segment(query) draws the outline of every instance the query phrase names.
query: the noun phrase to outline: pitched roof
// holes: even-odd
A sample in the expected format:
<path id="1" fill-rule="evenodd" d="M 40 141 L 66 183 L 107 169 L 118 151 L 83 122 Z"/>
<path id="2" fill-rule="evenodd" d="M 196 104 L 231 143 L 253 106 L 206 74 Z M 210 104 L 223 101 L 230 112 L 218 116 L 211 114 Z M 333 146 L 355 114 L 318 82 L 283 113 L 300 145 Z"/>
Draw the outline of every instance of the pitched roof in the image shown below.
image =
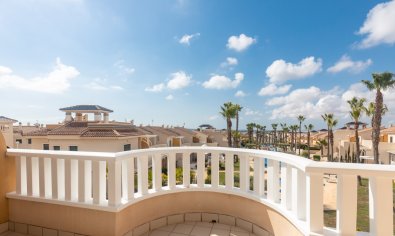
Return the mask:
<path id="1" fill-rule="evenodd" d="M 4 116 L 0 116 L 0 121 L 10 122 L 14 123 L 18 122 L 18 121 Z"/>
<path id="2" fill-rule="evenodd" d="M 74 106 L 67 107 L 63 108 L 61 108 L 58 110 L 65 111 L 93 111 L 91 112 L 97 111 L 108 112 L 112 112 L 114 111 L 107 108 L 97 105 L 76 105 Z"/>

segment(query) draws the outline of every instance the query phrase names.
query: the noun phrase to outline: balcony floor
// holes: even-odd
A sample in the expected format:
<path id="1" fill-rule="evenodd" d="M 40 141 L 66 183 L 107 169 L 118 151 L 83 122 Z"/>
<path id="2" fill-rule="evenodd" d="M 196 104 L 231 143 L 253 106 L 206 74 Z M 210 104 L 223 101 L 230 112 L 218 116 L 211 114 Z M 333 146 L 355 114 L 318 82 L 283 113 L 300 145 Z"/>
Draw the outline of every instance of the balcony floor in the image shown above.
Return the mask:
<path id="1" fill-rule="evenodd" d="M 222 224 L 218 223 L 198 222 L 185 222 L 185 223 L 170 225 L 162 227 L 148 233 L 144 234 L 144 236 L 183 236 L 187 235 L 194 236 L 255 236 L 255 234 L 249 232 L 239 227 Z"/>
<path id="2" fill-rule="evenodd" d="M 24 234 L 22 234 L 14 232 L 3 232 L 5 233 L 1 233 L 0 236 L 27 236 Z"/>

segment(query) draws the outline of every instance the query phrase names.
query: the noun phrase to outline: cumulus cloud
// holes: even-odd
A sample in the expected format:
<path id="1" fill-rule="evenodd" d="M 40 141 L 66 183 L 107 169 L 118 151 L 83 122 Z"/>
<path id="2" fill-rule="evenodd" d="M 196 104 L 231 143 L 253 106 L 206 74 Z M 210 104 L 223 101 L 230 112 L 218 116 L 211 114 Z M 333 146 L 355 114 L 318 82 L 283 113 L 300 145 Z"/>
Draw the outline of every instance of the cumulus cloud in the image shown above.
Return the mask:
<path id="1" fill-rule="evenodd" d="M 262 116 L 262 113 L 258 111 L 254 110 L 251 109 L 247 107 L 246 109 L 245 107 L 244 114 L 246 116 Z"/>
<path id="2" fill-rule="evenodd" d="M 225 76 L 219 75 L 214 75 L 207 81 L 203 82 L 203 87 L 207 89 L 219 89 L 217 90 L 226 89 L 230 89 L 238 87 L 240 84 L 244 79 L 244 74 L 242 73 L 236 73 L 235 75 L 235 79 L 233 80 Z"/>
<path id="3" fill-rule="evenodd" d="M 244 51 L 245 50 L 257 41 L 256 39 L 245 35 L 246 34 L 241 34 L 238 36 L 233 36 L 229 37 L 227 45 L 228 48 L 234 50 L 238 52 Z"/>
<path id="4" fill-rule="evenodd" d="M 114 65 L 122 74 L 126 74 L 129 75 L 134 73 L 135 72 L 135 68 L 130 67 L 125 65 L 125 64 L 124 60 L 118 60 L 118 61 L 114 63 Z"/>
<path id="5" fill-rule="evenodd" d="M 145 88 L 145 91 L 152 92 L 160 92 L 165 88 L 165 84 L 164 83 L 160 83 L 155 85 L 154 85 L 151 87 L 149 87 Z"/>
<path id="6" fill-rule="evenodd" d="M 211 115 L 213 116 L 209 116 L 208 119 L 209 120 L 215 120 L 219 118 L 219 116 L 217 115 Z"/>
<path id="7" fill-rule="evenodd" d="M 365 35 L 365 38 L 357 45 L 361 48 L 367 48 L 375 46 L 381 44 L 388 44 L 393 45 L 395 42 L 395 0 L 384 3 L 380 3 L 370 10 L 364 23 L 362 27 L 359 29 L 358 34 Z"/>
<path id="8" fill-rule="evenodd" d="M 63 64 L 59 58 L 57 58 L 53 70 L 46 75 L 39 76 L 31 78 L 25 78 L 14 74 L 11 69 L 3 66 L 0 69 L 0 89 L 4 88 L 9 89 L 14 89 L 30 91 L 56 94 L 65 92 L 70 86 L 70 81 L 75 78 L 80 74 L 78 70 L 74 67 Z"/>
<path id="9" fill-rule="evenodd" d="M 239 90 L 235 93 L 235 97 L 245 97 L 247 94 L 242 91 L 243 90 Z"/>
<path id="10" fill-rule="evenodd" d="M 170 75 L 170 79 L 168 80 L 166 84 L 165 83 L 161 83 L 145 88 L 145 91 L 152 92 L 160 92 L 164 90 L 166 88 L 172 90 L 176 90 L 184 88 L 188 86 L 192 83 L 192 76 L 187 74 L 183 71 L 180 71 L 173 73 Z"/>
<path id="11" fill-rule="evenodd" d="M 281 84 L 289 80 L 302 79 L 314 75 L 322 70 L 322 61 L 320 58 L 316 59 L 312 57 L 307 57 L 303 59 L 299 62 L 295 64 L 285 61 L 281 59 L 279 60 L 275 60 L 266 70 L 266 75 L 271 83 L 277 84 Z"/>
<path id="12" fill-rule="evenodd" d="M 108 85 L 108 81 L 106 79 L 96 78 L 93 81 L 85 85 L 86 88 L 93 90 L 101 91 L 112 90 L 123 90 L 123 87 L 116 85 Z"/>
<path id="13" fill-rule="evenodd" d="M 221 63 L 221 67 L 228 67 L 235 66 L 239 63 L 238 62 L 237 58 L 231 57 L 227 57 L 225 62 Z"/>
<path id="14" fill-rule="evenodd" d="M 168 100 L 173 100 L 174 98 L 174 96 L 170 94 L 171 95 L 166 96 L 165 99 Z"/>
<path id="15" fill-rule="evenodd" d="M 336 62 L 333 66 L 327 69 L 328 72 L 333 73 L 337 73 L 343 71 L 347 71 L 353 73 L 357 73 L 361 72 L 371 65 L 374 62 L 370 59 L 365 60 L 367 61 L 352 61 L 350 57 L 346 55 L 343 55 L 340 59 L 340 60 Z"/>
<path id="16" fill-rule="evenodd" d="M 270 84 L 262 88 L 261 89 L 258 93 L 259 96 L 266 96 L 281 95 L 286 93 L 291 89 L 292 85 L 287 84 L 289 85 L 278 86 L 274 84 Z"/>
<path id="17" fill-rule="evenodd" d="M 190 42 L 193 41 L 191 40 L 200 36 L 200 33 L 196 33 L 194 34 L 189 34 L 191 35 L 186 34 L 181 37 L 178 42 L 181 44 L 188 45 L 190 45 Z"/>
<path id="18" fill-rule="evenodd" d="M 320 119 L 320 116 L 325 113 L 333 113 L 342 118 L 349 118 L 349 104 L 346 102 L 354 97 L 365 98 L 369 101 L 373 101 L 375 96 L 373 92 L 367 90 L 367 88 L 361 83 L 356 84 L 352 84 L 347 90 L 341 90 L 340 88 L 336 87 L 330 90 L 325 91 L 313 86 L 306 88 L 297 89 L 285 96 L 275 97 L 266 101 L 266 105 L 274 107 L 271 113 L 271 119 L 294 118 L 303 113 L 307 118 L 316 119 Z M 385 98 L 385 103 L 390 106 L 389 109 L 395 109 L 395 104 L 388 102 L 392 98 L 388 96 L 390 98 Z M 385 93 L 390 93 L 394 91 L 386 91 Z M 395 95 L 394 100 L 395 102 Z"/>

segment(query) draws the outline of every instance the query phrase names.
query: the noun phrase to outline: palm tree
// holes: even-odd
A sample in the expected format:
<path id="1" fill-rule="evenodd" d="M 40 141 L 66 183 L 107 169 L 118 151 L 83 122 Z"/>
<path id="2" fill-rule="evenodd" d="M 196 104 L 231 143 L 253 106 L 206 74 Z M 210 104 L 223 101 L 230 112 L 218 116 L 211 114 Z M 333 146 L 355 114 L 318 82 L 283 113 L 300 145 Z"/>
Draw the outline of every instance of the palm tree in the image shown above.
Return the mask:
<path id="1" fill-rule="evenodd" d="M 333 114 L 324 113 L 326 114 L 322 115 L 321 116 L 326 123 L 327 125 L 327 144 L 328 142 L 327 157 L 328 161 L 332 161 L 330 159 L 330 133 L 329 120 L 332 116 L 333 118 Z"/>
<path id="2" fill-rule="evenodd" d="M 265 134 L 266 126 L 260 126 L 260 138 L 259 142 L 260 146 L 262 144 L 264 144 Z"/>
<path id="3" fill-rule="evenodd" d="M 385 72 L 383 73 L 372 73 L 373 81 L 363 80 L 362 79 L 362 83 L 366 85 L 370 91 L 376 90 L 375 107 L 375 111 L 373 117 L 373 123 L 372 138 L 373 150 L 374 160 L 377 165 L 379 162 L 379 148 L 378 150 L 379 145 L 380 131 L 382 115 L 383 103 L 383 96 L 382 91 L 384 91 L 395 86 L 394 73 Z"/>
<path id="4" fill-rule="evenodd" d="M 298 125 L 293 125 L 289 126 L 289 127 L 291 131 L 291 150 L 294 151 L 294 148 L 296 152 L 296 143 L 295 145 L 296 141 L 296 133 L 298 129 Z"/>
<path id="5" fill-rule="evenodd" d="M 310 158 L 310 132 L 313 128 L 314 126 L 311 124 L 307 125 L 305 125 L 305 129 L 307 130 L 307 140 L 308 154 L 308 158 Z"/>
<path id="6" fill-rule="evenodd" d="M 230 102 L 226 102 L 228 103 L 224 103 L 222 107 L 221 105 L 221 110 L 220 114 L 226 119 L 227 125 L 227 133 L 228 147 L 232 147 L 232 123 L 231 119 L 235 117 L 236 115 L 236 111 L 234 105 Z"/>
<path id="7" fill-rule="evenodd" d="M 252 142 L 252 138 L 254 129 L 254 125 L 256 124 L 252 123 L 249 123 L 247 125 L 246 123 L 247 130 L 248 138 L 250 145 Z"/>
<path id="8" fill-rule="evenodd" d="M 367 100 L 363 98 L 359 99 L 355 97 L 351 98 L 353 99 L 347 101 L 350 106 L 351 109 L 350 114 L 353 120 L 354 120 L 354 124 L 356 143 L 356 157 L 357 163 L 360 163 L 360 147 L 358 131 L 359 127 L 359 121 L 364 111 L 364 102 Z"/>
<path id="9" fill-rule="evenodd" d="M 324 139 L 319 139 L 317 143 L 320 148 L 321 154 L 322 157 L 323 155 L 323 148 L 328 145 L 327 141 Z"/>
<path id="10" fill-rule="evenodd" d="M 237 134 L 238 133 L 239 123 L 239 113 L 242 109 L 244 107 L 242 107 L 238 104 L 234 104 L 233 107 L 234 105 L 235 113 L 236 122 L 236 126 L 235 130 Z M 239 145 L 240 139 L 240 134 L 239 136 L 235 136 L 234 139 L 234 143 L 236 148 L 237 147 L 238 149 Z"/>
<path id="11" fill-rule="evenodd" d="M 274 134 L 273 141 L 275 149 L 276 152 L 277 150 L 277 132 L 276 132 L 278 124 L 274 123 L 275 124 L 271 124 L 271 125 L 273 129 Z"/>
<path id="12" fill-rule="evenodd" d="M 257 150 L 259 146 L 260 132 L 261 126 L 259 124 L 255 124 L 255 126 L 254 126 L 256 129 L 256 144 L 255 142 L 256 146 L 256 148 Z"/>
<path id="13" fill-rule="evenodd" d="M 301 143 L 301 133 L 302 123 L 305 119 L 306 118 L 302 115 L 299 115 L 297 118 L 299 122 L 299 143 Z M 300 145 L 299 147 L 299 156 L 300 154 Z"/>
<path id="14" fill-rule="evenodd" d="M 337 125 L 338 121 L 336 118 L 335 120 L 333 115 L 332 113 L 328 122 L 330 130 L 330 140 L 329 138 L 330 143 L 331 155 L 330 153 L 331 161 L 333 161 L 334 157 L 334 140 L 333 127 L 335 127 Z"/>

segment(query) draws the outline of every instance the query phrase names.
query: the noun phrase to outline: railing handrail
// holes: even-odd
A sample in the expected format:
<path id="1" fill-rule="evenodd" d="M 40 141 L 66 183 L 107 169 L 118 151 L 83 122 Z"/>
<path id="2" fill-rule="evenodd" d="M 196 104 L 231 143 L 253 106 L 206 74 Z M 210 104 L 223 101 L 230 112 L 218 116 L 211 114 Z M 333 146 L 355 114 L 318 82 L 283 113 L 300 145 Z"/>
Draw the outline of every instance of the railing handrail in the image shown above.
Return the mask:
<path id="1" fill-rule="evenodd" d="M 116 152 L 98 152 L 76 151 L 60 151 L 48 150 L 26 149 L 7 149 L 7 156 L 28 156 L 37 157 L 60 158 L 66 159 L 71 158 L 73 159 L 78 158 L 92 160 L 110 161 L 127 159 L 131 156 L 137 156 L 143 154 L 153 155 L 159 153 L 164 154 L 169 153 L 181 153 L 185 151 L 194 152 L 204 152 L 206 153 L 215 152 L 219 153 L 224 152 L 232 152 L 236 155 L 240 155 L 247 154 L 251 157 L 257 156 L 284 162 L 292 165 L 303 171 L 315 173 L 314 172 L 340 174 L 355 174 L 355 172 L 364 176 L 368 176 L 379 175 L 385 177 L 389 177 L 394 176 L 395 169 L 395 165 L 369 164 L 348 163 L 340 162 L 319 162 L 295 155 L 279 152 L 251 149 L 245 149 L 222 147 L 212 147 L 208 146 L 202 147 L 191 147 L 183 146 L 181 147 L 162 147 L 146 149 L 140 149 L 128 151 Z"/>

